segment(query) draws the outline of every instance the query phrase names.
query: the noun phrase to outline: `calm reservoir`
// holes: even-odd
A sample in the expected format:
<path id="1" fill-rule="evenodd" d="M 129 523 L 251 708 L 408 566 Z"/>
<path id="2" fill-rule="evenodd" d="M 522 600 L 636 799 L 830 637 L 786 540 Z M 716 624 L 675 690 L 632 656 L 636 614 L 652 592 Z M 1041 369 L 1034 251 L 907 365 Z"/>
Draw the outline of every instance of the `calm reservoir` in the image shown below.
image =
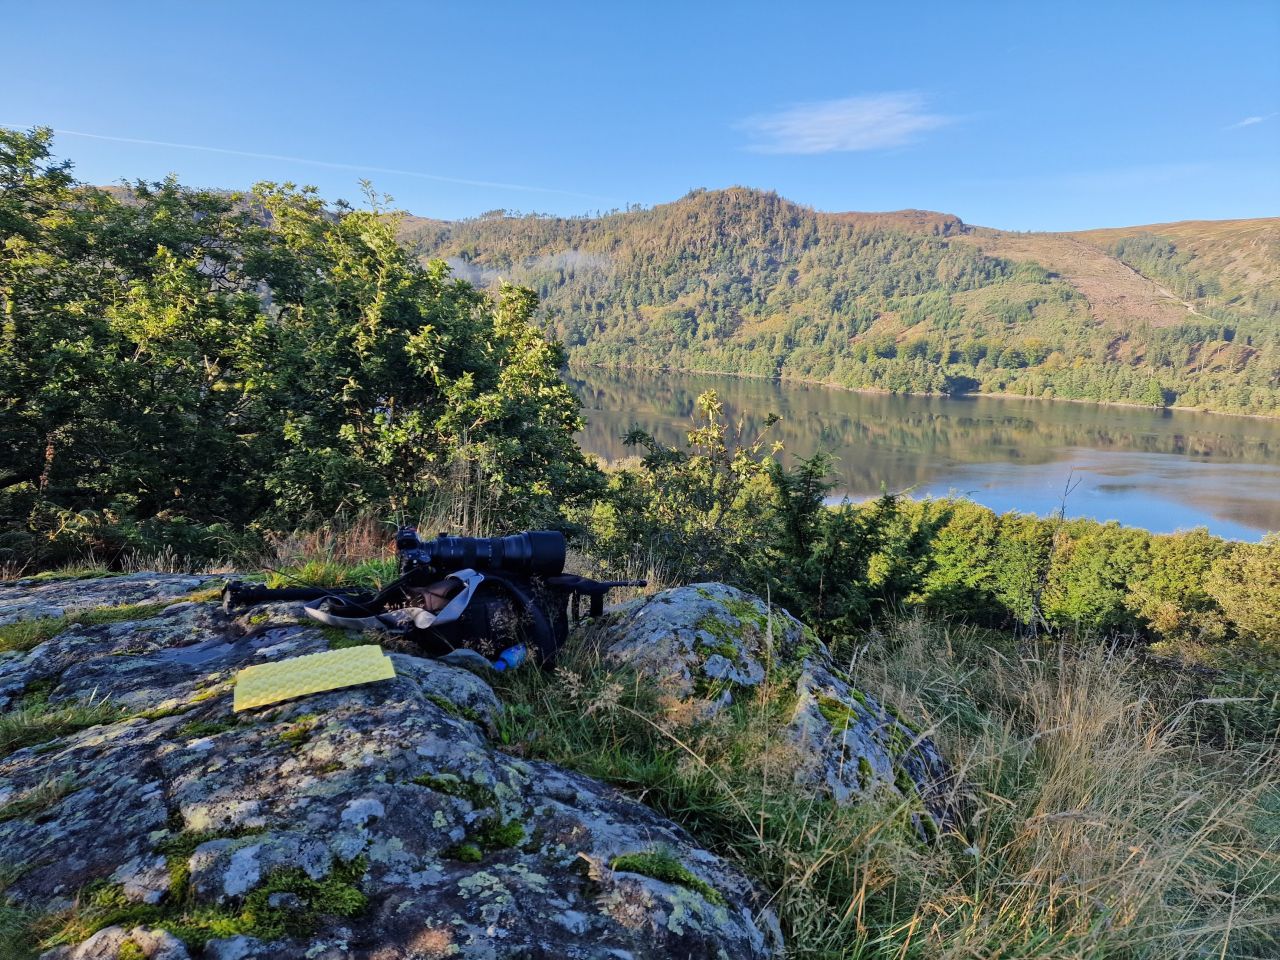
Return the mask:
<path id="1" fill-rule="evenodd" d="M 783 416 L 765 435 L 783 442 L 788 453 L 806 456 L 823 449 L 837 457 L 835 496 L 861 499 L 886 489 L 924 496 L 963 495 L 999 511 L 1015 510 L 1046 515 L 1056 510 L 1069 479 L 1075 485 L 1066 502 L 1067 515 L 1120 522 L 1161 533 L 1201 526 L 1223 537 L 1251 540 L 1280 529 L 1280 421 L 1197 413 L 991 397 L 941 398 L 860 394 L 821 386 L 707 375 L 588 369 L 574 369 L 567 379 L 582 399 L 587 426 L 579 437 L 584 449 L 616 461 L 637 454 L 620 440 L 632 426 L 640 426 L 667 444 L 682 443 L 691 424 L 694 399 L 713 387 L 722 399 L 729 419 L 748 441 L 759 435 L 769 412 Z"/>

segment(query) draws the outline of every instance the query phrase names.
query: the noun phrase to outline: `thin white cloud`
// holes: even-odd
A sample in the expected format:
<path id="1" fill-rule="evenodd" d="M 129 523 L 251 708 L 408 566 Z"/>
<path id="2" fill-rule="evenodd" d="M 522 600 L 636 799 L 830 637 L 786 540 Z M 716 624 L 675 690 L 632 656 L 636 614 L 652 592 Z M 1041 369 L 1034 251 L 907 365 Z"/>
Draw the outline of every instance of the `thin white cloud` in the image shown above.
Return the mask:
<path id="1" fill-rule="evenodd" d="M 800 104 L 778 112 L 750 117 L 738 125 L 752 136 L 753 141 L 748 148 L 756 152 L 776 154 L 814 154 L 876 150 L 896 147 L 913 141 L 921 134 L 954 122 L 954 118 L 927 111 L 924 95 L 913 92 L 891 92 Z"/>
<path id="2" fill-rule="evenodd" d="M 202 145 L 90 133 L 52 127 L 54 134 L 104 141 L 179 149 L 258 159 L 269 160 L 365 173 L 377 173 L 422 179 L 445 183 L 505 190 L 561 195 L 602 201 L 615 202 L 610 198 L 556 188 L 461 178 L 401 169 L 328 161 Z M 12 129 L 31 129 L 20 125 L 0 123 L 0 127 Z"/>
<path id="3" fill-rule="evenodd" d="M 1274 112 L 1269 114 L 1263 115 L 1248 116 L 1237 122 L 1228 126 L 1226 129 L 1238 129 L 1263 123 L 1280 114 Z"/>

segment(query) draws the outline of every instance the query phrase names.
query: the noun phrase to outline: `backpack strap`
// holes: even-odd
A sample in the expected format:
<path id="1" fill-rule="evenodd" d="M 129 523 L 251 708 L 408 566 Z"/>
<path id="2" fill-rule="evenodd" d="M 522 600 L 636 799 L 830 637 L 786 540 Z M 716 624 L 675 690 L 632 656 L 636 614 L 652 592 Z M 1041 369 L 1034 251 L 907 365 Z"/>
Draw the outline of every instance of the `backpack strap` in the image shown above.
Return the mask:
<path id="1" fill-rule="evenodd" d="M 445 579 L 457 580 L 464 585 L 464 589 L 450 599 L 446 606 L 436 614 L 416 607 L 413 622 L 419 630 L 456 621 L 466 610 L 480 584 L 485 581 L 486 575 L 468 568 L 449 574 Z"/>
<path id="2" fill-rule="evenodd" d="M 466 610 L 476 590 L 485 579 L 485 575 L 471 569 L 463 569 L 450 574 L 445 579 L 458 580 L 464 587 L 439 612 L 433 613 L 421 608 L 411 607 L 389 611 L 377 612 L 378 603 L 355 605 L 336 595 L 327 595 L 304 604 L 304 610 L 310 618 L 327 625 L 347 629 L 370 629 L 402 634 L 412 629 L 423 629 L 456 621 Z M 336 603 L 340 612 L 350 609 L 365 611 L 366 616 L 348 616 L 331 612 Z"/>

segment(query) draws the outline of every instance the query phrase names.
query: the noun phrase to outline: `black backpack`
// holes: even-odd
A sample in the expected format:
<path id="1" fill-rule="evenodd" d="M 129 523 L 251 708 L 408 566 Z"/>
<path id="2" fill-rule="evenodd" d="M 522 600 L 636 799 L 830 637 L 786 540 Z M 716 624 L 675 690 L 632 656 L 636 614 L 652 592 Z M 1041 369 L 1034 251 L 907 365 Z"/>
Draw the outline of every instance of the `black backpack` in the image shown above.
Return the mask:
<path id="1" fill-rule="evenodd" d="M 400 571 L 398 579 L 377 593 L 307 587 L 272 589 L 232 581 L 224 590 L 224 607 L 283 600 L 304 600 L 307 614 L 323 624 L 350 629 L 374 629 L 400 637 L 414 650 L 428 657 L 449 657 L 467 650 L 500 670 L 515 665 L 527 657 L 544 666 L 552 664 L 572 625 L 582 618 L 582 598 L 589 598 L 588 616 L 601 615 L 604 595 L 615 586 L 644 586 L 646 581 L 598 581 L 562 572 L 565 560 L 564 535 L 554 531 L 534 531 L 501 538 L 441 537 L 423 542 L 413 528 L 401 528 L 396 537 Z"/>

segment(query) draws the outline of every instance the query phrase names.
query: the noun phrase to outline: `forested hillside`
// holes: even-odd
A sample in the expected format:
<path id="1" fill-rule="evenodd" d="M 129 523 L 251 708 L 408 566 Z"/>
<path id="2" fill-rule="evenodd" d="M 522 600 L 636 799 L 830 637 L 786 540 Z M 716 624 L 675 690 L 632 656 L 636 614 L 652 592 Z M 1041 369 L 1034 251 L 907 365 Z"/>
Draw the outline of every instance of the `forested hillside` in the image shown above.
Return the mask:
<path id="1" fill-rule="evenodd" d="M 1197 222 L 1071 234 L 1018 234 L 968 226 L 954 216 L 918 211 L 883 214 L 818 213 L 769 193 L 737 188 L 694 192 L 675 203 L 586 219 L 492 214 L 457 223 L 408 218 L 401 234 L 420 257 L 447 259 L 458 275 L 483 285 L 506 279 L 532 286 L 543 300 L 542 317 L 576 363 L 651 366 L 818 380 L 851 387 L 916 392 L 986 392 L 1280 415 L 1280 220 Z"/>

